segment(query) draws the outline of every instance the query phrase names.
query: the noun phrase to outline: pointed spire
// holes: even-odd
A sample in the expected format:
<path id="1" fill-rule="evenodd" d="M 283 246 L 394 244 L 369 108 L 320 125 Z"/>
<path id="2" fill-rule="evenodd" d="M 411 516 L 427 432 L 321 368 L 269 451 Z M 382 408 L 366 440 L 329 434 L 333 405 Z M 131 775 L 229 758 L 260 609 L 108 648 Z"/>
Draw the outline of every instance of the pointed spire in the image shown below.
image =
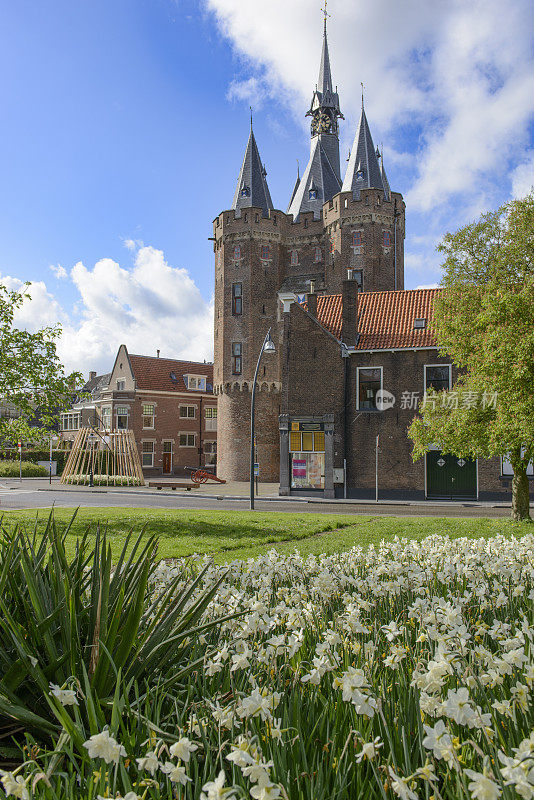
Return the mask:
<path id="1" fill-rule="evenodd" d="M 261 208 L 264 216 L 268 216 L 269 210 L 274 209 L 266 179 L 266 171 L 260 157 L 252 128 L 252 115 L 251 117 L 251 127 L 246 150 L 241 168 L 233 201 L 231 208 L 235 210 L 235 216 L 240 218 L 242 209 L 252 207 Z"/>
<path id="2" fill-rule="evenodd" d="M 295 184 L 292 192 L 291 197 L 289 204 L 289 208 L 290 207 L 297 192 L 300 184 L 300 171 L 299 162 L 297 158 L 297 176 Z"/>
<path id="3" fill-rule="evenodd" d="M 312 211 L 315 219 L 320 219 L 323 204 L 329 200 L 341 190 L 341 182 L 330 160 L 321 140 L 320 136 L 312 138 L 312 148 L 309 162 L 303 175 L 294 188 L 287 213 L 292 215 L 296 222 L 300 213 Z"/>
<path id="4" fill-rule="evenodd" d="M 320 67 L 317 88 L 323 95 L 328 92 L 332 93 L 333 89 L 330 63 L 327 36 L 327 15 L 325 9 L 323 41 Z"/>
<path id="5" fill-rule="evenodd" d="M 367 119 L 362 105 L 361 115 L 343 184 L 342 191 L 352 191 L 355 199 L 358 199 L 360 188 L 375 188 L 382 189 L 387 196 L 389 192 L 389 186 L 384 183 L 383 174 L 379 163 L 378 148 L 375 150 Z M 362 86 L 362 104 L 363 102 L 363 84 Z"/>

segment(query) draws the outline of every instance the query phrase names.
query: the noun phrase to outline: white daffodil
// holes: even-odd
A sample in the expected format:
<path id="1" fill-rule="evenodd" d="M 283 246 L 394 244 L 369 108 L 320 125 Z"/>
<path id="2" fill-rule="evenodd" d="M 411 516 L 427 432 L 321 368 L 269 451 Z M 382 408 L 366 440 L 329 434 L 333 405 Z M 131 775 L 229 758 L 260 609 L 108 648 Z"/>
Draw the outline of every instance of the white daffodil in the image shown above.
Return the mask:
<path id="1" fill-rule="evenodd" d="M 374 741 L 368 742 L 362 742 L 362 748 L 356 756 L 356 762 L 361 763 L 365 759 L 371 760 L 375 759 L 378 754 L 379 749 L 383 746 L 383 742 L 381 741 L 380 737 L 375 737 Z"/>
<path id="2" fill-rule="evenodd" d="M 498 800 L 502 793 L 501 789 L 497 783 L 485 774 L 468 769 L 464 771 L 470 780 L 468 787 L 472 797 L 476 800 Z"/>
<path id="3" fill-rule="evenodd" d="M 186 775 L 186 769 L 184 766 L 175 764 L 167 760 L 161 767 L 161 771 L 165 773 L 171 782 L 185 785 L 193 780 Z"/>
<path id="4" fill-rule="evenodd" d="M 101 758 L 107 763 L 118 763 L 120 756 L 126 756 L 126 749 L 121 745 L 110 735 L 107 729 L 100 733 L 92 736 L 83 745 L 88 751 L 89 758 Z"/>
<path id="5" fill-rule="evenodd" d="M 160 765 L 159 759 L 154 751 L 148 751 L 144 757 L 137 758 L 136 760 L 139 770 L 148 771 L 152 775 L 154 775 Z"/>
<path id="6" fill-rule="evenodd" d="M 418 795 L 408 786 L 408 780 L 397 775 L 391 767 L 389 767 L 390 783 L 392 789 L 395 794 L 403 800 L 419 800 Z"/>
<path id="7" fill-rule="evenodd" d="M 12 772 L 0 770 L 2 787 L 7 797 L 12 796 L 21 800 L 29 800 L 30 796 L 28 789 L 26 787 L 26 780 L 20 775 L 16 775 Z"/>
<path id="8" fill-rule="evenodd" d="M 76 696 L 76 692 L 71 689 L 65 689 L 56 684 L 50 683 L 50 694 L 58 699 L 59 702 L 64 706 L 79 705 L 78 700 Z"/>
<path id="9" fill-rule="evenodd" d="M 177 742 L 173 743 L 169 749 L 171 756 L 177 758 L 185 763 L 189 762 L 192 753 L 198 749 L 198 745 L 191 742 L 189 738 L 185 737 L 181 737 Z"/>
<path id="10" fill-rule="evenodd" d="M 200 800 L 232 800 L 236 795 L 236 790 L 230 787 L 225 787 L 225 774 L 223 770 L 221 770 L 218 776 L 214 781 L 210 781 L 203 785 L 203 791 L 200 795 Z"/>

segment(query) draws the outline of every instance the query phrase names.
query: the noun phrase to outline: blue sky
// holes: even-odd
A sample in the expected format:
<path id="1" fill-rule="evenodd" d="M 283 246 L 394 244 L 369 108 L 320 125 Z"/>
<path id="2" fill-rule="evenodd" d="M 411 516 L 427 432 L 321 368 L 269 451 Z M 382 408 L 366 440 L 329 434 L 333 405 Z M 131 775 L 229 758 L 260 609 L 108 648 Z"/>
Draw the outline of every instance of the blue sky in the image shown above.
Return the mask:
<path id="1" fill-rule="evenodd" d="M 122 340 L 131 351 L 210 358 L 213 258 L 209 239 L 213 217 L 230 204 L 248 133 L 249 104 L 254 105 L 254 127 L 275 205 L 285 210 L 295 176 L 297 157 L 304 167 L 308 150 L 308 122 L 304 117 L 317 76 L 322 32 L 321 5 L 313 0 L 201 0 L 50 0 L 3 3 L 0 28 L 0 68 L 4 77 L 0 107 L 0 279 L 12 287 L 32 280 L 32 300 L 19 315 L 19 323 L 31 327 L 61 321 L 65 331 L 59 350 L 69 368 L 106 370 Z M 367 114 L 376 144 L 384 141 L 385 164 L 392 189 L 402 192 L 407 202 L 406 287 L 432 284 L 439 280 L 439 261 L 434 248 L 441 235 L 515 195 L 524 194 L 534 182 L 534 8 L 530 0 L 508 0 L 506 14 L 498 0 L 404 0 L 377 0 L 372 7 L 361 0 L 330 0 L 329 36 L 332 68 L 346 118 L 342 133 L 342 155 L 349 150 L 359 110 L 359 83 L 365 81 Z"/>

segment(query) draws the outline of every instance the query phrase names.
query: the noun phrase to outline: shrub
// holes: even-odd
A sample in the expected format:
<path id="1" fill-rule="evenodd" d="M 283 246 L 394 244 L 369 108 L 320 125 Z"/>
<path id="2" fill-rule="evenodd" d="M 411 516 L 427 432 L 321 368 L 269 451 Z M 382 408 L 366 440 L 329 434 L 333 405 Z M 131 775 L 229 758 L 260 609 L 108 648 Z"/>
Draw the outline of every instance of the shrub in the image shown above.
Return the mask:
<path id="1" fill-rule="evenodd" d="M 48 449 L 23 449 L 22 455 L 24 460 L 29 462 L 36 463 L 40 461 L 49 461 L 50 453 Z M 70 452 L 67 450 L 52 450 L 52 460 L 57 461 L 57 471 L 59 475 L 63 470 Z M 4 448 L 0 450 L 0 460 L 18 460 L 18 450 L 15 448 Z"/>
<path id="2" fill-rule="evenodd" d="M 43 467 L 29 461 L 23 460 L 21 466 L 18 460 L 0 460 L 0 477 L 19 477 L 21 468 L 22 466 L 22 477 L 44 477 L 48 475 L 47 470 Z"/>

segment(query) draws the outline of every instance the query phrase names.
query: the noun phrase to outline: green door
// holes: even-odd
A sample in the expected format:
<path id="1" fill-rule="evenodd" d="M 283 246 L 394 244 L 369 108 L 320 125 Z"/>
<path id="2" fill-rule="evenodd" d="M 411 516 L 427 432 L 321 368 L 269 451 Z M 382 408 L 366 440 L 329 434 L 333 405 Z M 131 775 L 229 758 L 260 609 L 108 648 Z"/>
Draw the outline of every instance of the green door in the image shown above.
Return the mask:
<path id="1" fill-rule="evenodd" d="M 476 461 L 457 457 L 450 454 L 443 454 L 439 451 L 429 451 L 426 458 L 427 480 L 427 497 L 447 499 L 476 498 Z"/>

